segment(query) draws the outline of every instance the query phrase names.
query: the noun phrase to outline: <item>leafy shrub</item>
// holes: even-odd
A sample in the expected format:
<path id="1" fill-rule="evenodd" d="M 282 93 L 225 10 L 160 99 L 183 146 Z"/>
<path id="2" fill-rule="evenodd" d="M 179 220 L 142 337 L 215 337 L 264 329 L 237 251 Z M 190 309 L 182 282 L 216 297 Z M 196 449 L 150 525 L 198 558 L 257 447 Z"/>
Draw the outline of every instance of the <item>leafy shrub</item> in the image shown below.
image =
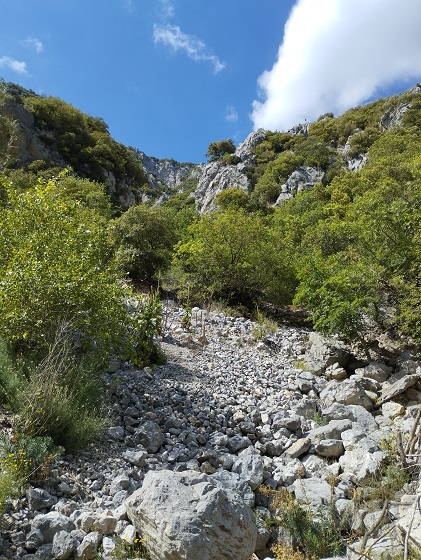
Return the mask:
<path id="1" fill-rule="evenodd" d="M 252 196 L 262 202 L 269 203 L 274 203 L 280 194 L 282 185 L 296 168 L 302 164 L 304 160 L 303 156 L 295 154 L 291 151 L 283 152 L 267 165 L 263 174 L 256 183 Z"/>
<path id="2" fill-rule="evenodd" d="M 236 150 L 235 146 L 231 138 L 226 140 L 224 140 L 210 143 L 207 150 L 206 157 L 208 157 L 210 162 L 216 161 L 222 158 L 227 155 L 234 154 Z"/>
<path id="3" fill-rule="evenodd" d="M 301 558 L 325 558 L 341 554 L 345 548 L 341 536 L 341 528 L 337 519 L 333 503 L 320 508 L 316 517 L 309 509 L 297 502 L 294 496 L 286 490 L 269 491 L 272 497 L 271 506 L 274 514 L 270 525 L 278 526 L 285 530 L 291 541 L 291 546 L 287 544 L 287 551 L 292 560 L 301 560 Z M 280 555 L 284 552 L 284 542 L 275 544 L 274 551 L 280 560 L 284 557 Z M 296 552 L 295 556 L 291 550 Z"/>
<path id="4" fill-rule="evenodd" d="M 11 437 L 5 434 L 0 442 L 0 513 L 2 513 L 10 500 L 21 493 L 23 485 L 29 480 L 37 480 L 42 477 L 48 467 L 61 452 L 62 450 L 54 445 L 50 437 L 33 437 L 22 434 Z"/>
<path id="5" fill-rule="evenodd" d="M 24 434 L 20 434 L 13 437 L 3 436 L 0 445 L 0 460 L 3 469 L 13 468 L 17 473 L 17 478 L 22 480 L 27 479 L 33 480 L 38 478 L 48 467 L 56 457 L 62 453 L 63 449 L 55 445 L 52 439 L 47 436 L 37 436 L 35 437 Z"/>
<path id="6" fill-rule="evenodd" d="M 105 170 L 112 173 L 118 182 L 124 181 L 132 186 L 141 187 L 147 183 L 141 163 L 135 157 L 132 151 L 123 145 L 113 140 L 103 119 L 86 115 L 69 104 L 57 98 L 51 97 L 42 97 L 35 95 L 25 95 L 24 100 L 26 107 L 34 114 L 36 126 L 43 131 L 43 140 L 59 153 L 62 158 L 72 167 L 79 176 L 92 179 L 101 182 L 105 181 Z"/>
<path id="7" fill-rule="evenodd" d="M 134 278 L 149 282 L 156 278 L 159 272 L 163 272 L 171 264 L 172 250 L 176 240 L 174 213 L 168 208 L 139 205 L 130 208 L 110 225 L 110 235 L 115 251 L 115 258 L 118 269 L 123 273 L 123 277 L 127 274 Z"/>
<path id="8" fill-rule="evenodd" d="M 34 188 L 22 193 L 15 193 L 7 184 L 9 204 L 0 211 L 0 240 L 2 248 L 0 255 L 0 335 L 18 346 L 44 345 L 51 341 L 59 324 L 70 323 L 80 333 L 81 345 L 110 351 L 117 339 L 122 337 L 122 322 L 126 314 L 120 289 L 115 283 L 115 274 L 108 264 L 111 253 L 107 241 L 103 220 L 98 213 L 64 195 L 56 180 L 49 180 L 46 185 L 39 182 Z"/>
<path id="9" fill-rule="evenodd" d="M 240 210 L 231 209 L 224 212 L 216 212 L 202 217 L 188 228 L 190 237 L 176 246 L 175 264 L 181 268 L 180 291 L 185 297 L 188 293 L 194 301 L 202 302 L 211 299 L 222 299 L 231 304 L 241 304 L 252 307 L 263 298 L 278 303 L 286 300 L 291 295 L 291 272 L 285 259 L 280 258 L 280 242 L 262 216 L 247 214 Z"/>

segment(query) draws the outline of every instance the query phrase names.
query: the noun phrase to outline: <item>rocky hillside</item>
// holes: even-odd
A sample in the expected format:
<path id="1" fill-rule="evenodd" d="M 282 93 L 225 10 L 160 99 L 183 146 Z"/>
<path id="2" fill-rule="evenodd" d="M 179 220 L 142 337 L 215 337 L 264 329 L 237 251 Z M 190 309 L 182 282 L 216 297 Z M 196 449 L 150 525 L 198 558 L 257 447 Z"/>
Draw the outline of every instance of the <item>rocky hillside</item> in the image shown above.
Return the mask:
<path id="1" fill-rule="evenodd" d="M 315 515 L 332 515 L 330 523 L 337 523 L 335 537 L 345 543 L 332 549 L 320 543 L 320 550 L 355 559 L 365 550 L 367 558 L 379 558 L 385 551 L 403 558 L 405 535 L 409 535 L 411 547 L 421 550 L 421 518 L 414 508 L 418 498 L 419 415 L 421 399 L 421 362 L 407 353 L 390 362 L 365 362 L 336 340 L 331 342 L 308 330 L 284 326 L 267 335 L 262 326 L 247 319 L 194 308 L 189 331 L 181 325 L 185 311 L 168 301 L 165 310 L 165 327 L 161 344 L 168 357 L 168 364 L 139 370 L 118 362 L 106 376 L 109 393 L 109 426 L 101 442 L 75 456 L 66 456 L 59 460 L 42 484 L 33 484 L 22 499 L 16 500 L 2 519 L 1 553 L 5 559 L 104 559 L 134 557 L 117 550 L 138 550 L 137 558 L 185 560 L 200 557 L 204 560 L 243 560 L 274 558 L 270 550 L 276 543 L 298 542 L 293 525 L 283 525 L 279 500 L 285 491 L 295 499 L 288 507 Z M 147 551 L 135 544 L 142 538 Z"/>
<path id="2" fill-rule="evenodd" d="M 182 163 L 169 159 L 158 159 L 135 148 L 127 148 L 115 142 L 109 135 L 106 124 L 101 119 L 89 117 L 59 99 L 39 96 L 14 84 L 3 84 L 0 94 L 0 169 L 58 167 L 71 166 L 80 176 L 105 182 L 114 202 L 125 208 L 151 199 L 161 203 L 176 193 L 190 193 L 195 198 L 197 210 L 201 213 L 215 210 L 214 200 L 217 193 L 230 188 L 238 188 L 253 194 L 264 203 L 280 204 L 302 190 L 307 190 L 318 183 L 328 184 L 340 170 L 357 171 L 365 164 L 367 150 L 380 135 L 396 126 L 413 122 L 418 110 L 420 85 L 402 94 L 350 110 L 340 117 L 334 118 L 332 114 L 322 115 L 317 122 L 298 125 L 287 132 L 277 133 L 260 130 L 249 135 L 238 147 L 232 159 L 216 161 L 206 164 Z"/>

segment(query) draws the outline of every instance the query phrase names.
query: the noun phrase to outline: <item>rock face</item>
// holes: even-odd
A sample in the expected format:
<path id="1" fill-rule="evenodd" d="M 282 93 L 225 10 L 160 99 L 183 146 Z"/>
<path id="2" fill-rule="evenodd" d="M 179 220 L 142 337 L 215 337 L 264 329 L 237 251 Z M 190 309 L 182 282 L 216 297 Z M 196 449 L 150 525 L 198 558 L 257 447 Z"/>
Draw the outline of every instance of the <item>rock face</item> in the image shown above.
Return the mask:
<path id="1" fill-rule="evenodd" d="M 172 159 L 160 159 L 148 156 L 143 152 L 139 150 L 135 150 L 136 155 L 141 161 L 150 186 L 152 189 L 158 189 L 164 186 L 173 190 L 177 189 L 187 177 L 199 178 L 203 172 L 204 164 L 180 163 Z"/>
<path id="2" fill-rule="evenodd" d="M 11 101 L 7 101 L 0 105 L 0 116 L 7 118 L 10 122 L 10 136 L 7 148 L 7 159 L 16 159 L 19 163 L 24 164 L 40 159 L 51 159 L 51 152 L 46 148 L 34 126 L 34 117 L 32 113 L 24 107 Z M 57 153 L 56 155 L 60 162 L 64 163 Z"/>
<path id="3" fill-rule="evenodd" d="M 325 173 L 321 169 L 305 166 L 301 166 L 294 170 L 286 182 L 281 186 L 281 192 L 275 204 L 278 205 L 283 201 L 292 198 L 296 193 L 304 190 L 308 190 L 316 184 L 324 181 Z"/>
<path id="4" fill-rule="evenodd" d="M 239 188 L 247 192 L 249 183 L 245 173 L 238 168 L 240 166 L 224 165 L 218 162 L 208 164 L 204 168 L 203 173 L 199 181 L 195 192 L 196 206 L 197 210 L 201 213 L 209 212 L 216 209 L 214 201 L 218 193 L 230 188 Z"/>
<path id="5" fill-rule="evenodd" d="M 401 104 L 396 107 L 392 107 L 387 110 L 380 121 L 380 125 L 383 129 L 388 130 L 393 128 L 402 124 L 403 116 L 408 110 L 412 108 L 412 105 L 408 104 Z"/>
<path id="6" fill-rule="evenodd" d="M 152 560 L 231 560 L 249 560 L 255 548 L 257 531 L 252 510 L 234 495 L 213 483 L 211 476 L 192 472 L 176 473 L 170 471 L 148 472 L 145 478 L 142 488 L 134 493 L 126 502 L 128 515 L 135 528 L 148 539 L 148 549 Z"/>
<path id="7" fill-rule="evenodd" d="M 212 211 L 216 209 L 214 202 L 216 195 L 225 190 L 231 188 L 238 188 L 248 192 L 250 186 L 246 173 L 247 169 L 253 164 L 254 159 L 253 150 L 257 145 L 263 141 L 266 133 L 264 130 L 259 130 L 250 134 L 236 149 L 235 155 L 240 161 L 235 165 L 226 165 L 220 162 L 209 163 L 202 168 L 202 174 L 195 192 L 196 204 L 196 208 L 200 213 L 204 213 Z"/>

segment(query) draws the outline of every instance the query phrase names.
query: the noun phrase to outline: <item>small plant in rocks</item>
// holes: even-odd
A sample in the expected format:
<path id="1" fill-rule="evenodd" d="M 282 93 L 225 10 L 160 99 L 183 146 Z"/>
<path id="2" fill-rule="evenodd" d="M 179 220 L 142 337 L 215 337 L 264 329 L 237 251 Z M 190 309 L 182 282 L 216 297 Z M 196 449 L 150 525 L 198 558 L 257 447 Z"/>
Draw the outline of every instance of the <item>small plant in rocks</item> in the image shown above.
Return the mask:
<path id="1" fill-rule="evenodd" d="M 22 488 L 28 481 L 41 479 L 45 474 L 49 466 L 54 460 L 64 449 L 55 446 L 50 437 L 33 437 L 22 434 L 18 436 L 4 435 L 0 442 L 0 512 L 4 510 L 8 502 L 20 492 Z"/>
<path id="2" fill-rule="evenodd" d="M 273 549 L 277 559 L 299 560 L 304 559 L 313 560 L 341 554 L 345 548 L 341 532 L 341 528 L 335 512 L 333 503 L 320 507 L 316 517 L 309 508 L 297 501 L 293 495 L 285 489 L 275 491 L 263 488 L 263 492 L 269 494 L 271 498 L 271 508 L 274 514 L 269 524 L 274 528 L 278 527 L 286 532 L 291 543 L 286 548 L 284 542 L 276 542 Z"/>
<path id="3" fill-rule="evenodd" d="M 274 334 L 278 327 L 277 323 L 267 317 L 257 308 L 256 316 L 257 324 L 253 326 L 251 332 L 253 336 L 256 340 L 261 340 L 266 336 L 270 334 Z"/>
<path id="4" fill-rule="evenodd" d="M 148 539 L 140 538 L 136 538 L 131 542 L 123 539 L 119 540 L 115 549 L 112 554 L 112 558 L 116 560 L 136 559 L 137 560 L 150 560 L 150 556 L 145 546 L 145 541 Z"/>

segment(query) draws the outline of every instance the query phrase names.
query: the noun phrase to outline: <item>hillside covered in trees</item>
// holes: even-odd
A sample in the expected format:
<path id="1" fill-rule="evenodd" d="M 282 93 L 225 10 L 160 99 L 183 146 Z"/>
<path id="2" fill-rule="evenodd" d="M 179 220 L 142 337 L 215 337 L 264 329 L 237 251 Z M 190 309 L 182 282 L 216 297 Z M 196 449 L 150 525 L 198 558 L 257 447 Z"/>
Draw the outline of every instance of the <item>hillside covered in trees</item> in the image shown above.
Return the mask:
<path id="1" fill-rule="evenodd" d="M 49 192 L 48 220 L 42 219 L 44 234 L 50 239 L 63 236 L 67 226 L 59 217 L 65 200 L 67 214 L 92 212 L 97 218 L 77 216 L 69 227 L 79 231 L 78 222 L 100 220 L 101 242 L 97 238 L 93 227 L 79 246 L 101 248 L 101 258 L 114 267 L 118 277 L 160 285 L 177 292 L 189 305 L 217 299 L 252 310 L 257 307 L 298 306 L 310 310 L 314 328 L 366 344 L 384 330 L 408 343 L 421 342 L 420 303 L 420 247 L 421 99 L 420 88 L 347 111 L 343 116 L 322 115 L 316 122 L 296 127 L 289 132 L 262 132 L 245 170 L 249 188 L 236 188 L 235 181 L 216 195 L 216 211 L 199 215 L 195 209 L 195 189 L 198 179 L 191 174 L 186 176 L 156 204 L 166 187 L 155 190 L 149 185 L 139 157 L 133 151 L 112 140 L 102 119 L 87 116 L 59 99 L 39 96 L 12 84 L 3 84 L 0 105 L 3 234 L 9 241 L 3 245 L 1 276 L 3 297 L 1 328 L 7 339 L 20 339 L 30 336 L 19 314 L 26 315 L 23 308 L 18 312 L 6 286 L 23 284 L 13 247 L 24 250 L 18 230 L 15 245 L 8 229 L 14 220 L 23 225 L 19 212 L 24 205 L 34 236 L 40 236 L 32 207 L 39 191 Z M 212 143 L 208 149 L 209 164 L 233 168 L 241 164 L 231 140 Z M 284 190 L 292 175 L 303 168 L 321 180 L 313 185 Z M 43 273 L 49 259 L 57 259 L 54 247 L 35 260 L 41 270 L 39 291 L 45 283 Z M 133 195 L 128 209 L 118 201 L 125 199 L 120 193 L 129 187 Z M 74 318 L 75 304 L 70 310 L 62 309 L 60 320 Z M 57 280 L 71 268 L 77 277 L 76 267 L 62 263 Z M 35 261 L 25 260 L 28 278 L 33 274 Z M 41 315 L 48 300 L 44 296 L 39 304 Z M 69 255 L 81 253 L 76 246 L 69 249 Z M 12 280 L 10 265 L 21 280 Z M 63 307 L 62 297 L 49 295 Z M 11 316 L 20 329 L 10 325 Z"/>

